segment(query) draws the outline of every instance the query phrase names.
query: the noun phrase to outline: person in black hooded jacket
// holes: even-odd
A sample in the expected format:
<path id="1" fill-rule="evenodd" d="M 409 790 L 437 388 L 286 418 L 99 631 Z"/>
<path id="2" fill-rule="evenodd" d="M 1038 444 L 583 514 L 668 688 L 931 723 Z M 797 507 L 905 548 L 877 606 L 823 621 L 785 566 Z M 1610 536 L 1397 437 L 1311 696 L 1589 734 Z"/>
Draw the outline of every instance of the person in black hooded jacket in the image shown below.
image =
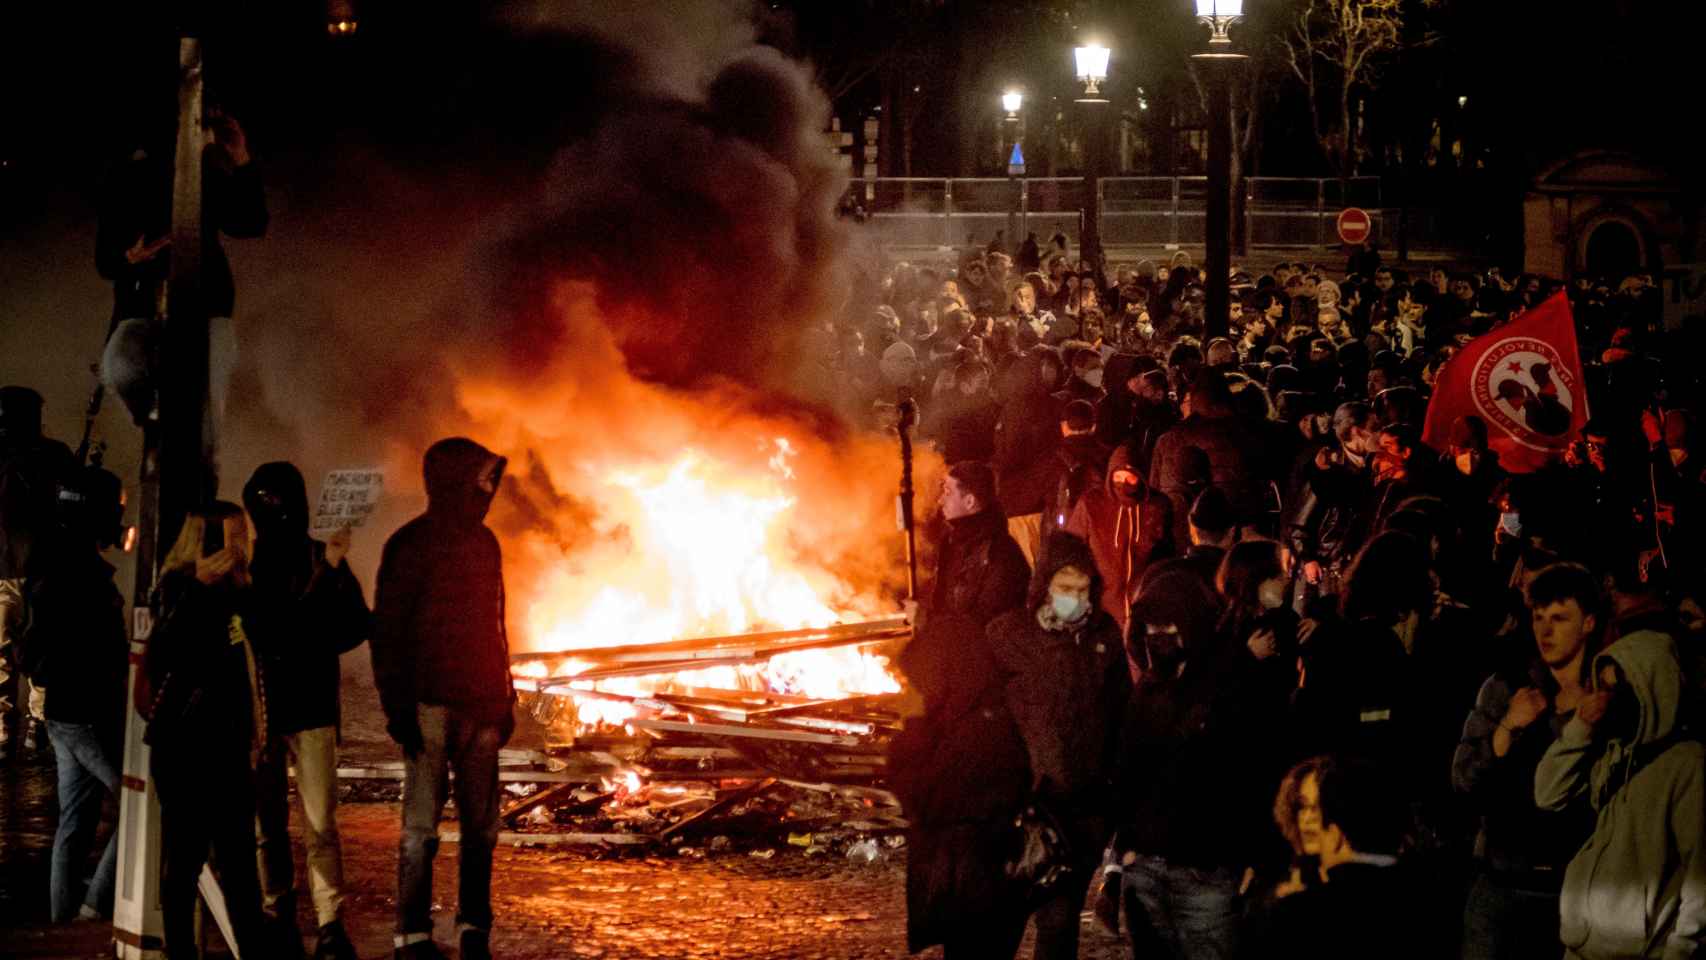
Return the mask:
<path id="1" fill-rule="evenodd" d="M 513 692 L 509 669 L 500 545 L 484 521 L 508 460 L 463 437 L 435 442 L 423 458 L 428 510 L 399 529 L 384 545 L 378 577 L 371 648 L 375 678 L 390 735 L 405 752 L 403 827 L 399 850 L 397 957 L 432 958 L 442 955 L 431 939 L 432 869 L 447 769 L 454 770 L 461 830 L 458 916 L 461 958 L 479 960 L 489 956 L 491 862 L 498 831 L 497 756 L 514 729 Z"/>
<path id="2" fill-rule="evenodd" d="M 1137 679 L 1120 737 L 1118 868 L 1127 894 L 1140 905 L 1127 916 L 1136 956 L 1230 957 L 1236 945 L 1241 875 L 1263 848 L 1268 810 L 1264 728 L 1282 718 L 1261 716 L 1254 706 L 1244 645 L 1216 627 L 1221 608 L 1217 597 L 1189 572 L 1179 571 L 1155 577 L 1132 607 L 1126 650 Z"/>
<path id="3" fill-rule="evenodd" d="M 302 474 L 289 462 L 273 462 L 259 466 L 243 489 L 243 500 L 254 527 L 250 632 L 273 693 L 269 746 L 257 768 L 257 837 L 263 910 L 286 941 L 297 942 L 292 851 L 288 830 L 287 762 L 294 764 L 304 817 L 304 843 L 318 931 L 316 960 L 353 960 L 355 953 L 341 922 L 343 900 L 341 849 L 336 820 L 340 656 L 366 640 L 371 619 L 361 587 L 345 560 L 350 536 L 346 527 L 324 544 L 309 537 L 307 492 Z"/>
<path id="4" fill-rule="evenodd" d="M 1031 801 L 1050 812 L 1065 833 L 1071 869 L 1049 898 L 1036 907 L 1036 960 L 1058 960 L 1077 957 L 1081 913 L 1090 881 L 1106 843 L 1111 781 L 1115 769 L 1119 724 L 1132 690 L 1117 622 L 1101 608 L 1102 580 L 1087 544 L 1078 537 L 1057 532 L 1048 543 L 1023 607 L 1007 612 L 988 625 L 987 637 L 1001 682 L 1001 700 L 1012 717 L 1029 762 Z M 1013 956 L 1028 916 L 1022 909 L 984 920 L 999 947 L 980 956 Z"/>

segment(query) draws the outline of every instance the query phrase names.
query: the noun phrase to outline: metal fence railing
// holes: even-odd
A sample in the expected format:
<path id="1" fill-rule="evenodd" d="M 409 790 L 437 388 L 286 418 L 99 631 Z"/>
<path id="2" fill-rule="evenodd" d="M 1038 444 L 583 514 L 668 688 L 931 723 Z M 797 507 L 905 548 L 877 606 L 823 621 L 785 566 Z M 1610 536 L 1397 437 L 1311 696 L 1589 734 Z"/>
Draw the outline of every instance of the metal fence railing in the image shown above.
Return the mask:
<path id="1" fill-rule="evenodd" d="M 852 181 L 849 189 L 884 242 L 899 246 L 957 246 L 987 242 L 1001 229 L 1014 245 L 1031 232 L 1043 239 L 1061 231 L 1076 247 L 1087 188 L 1083 177 L 1065 178 L 884 178 Z M 1375 240 L 1389 245 L 1398 211 L 1386 207 L 1379 178 L 1338 179 L 1246 177 L 1245 230 L 1249 247 L 1323 247 L 1337 245 L 1336 218 L 1346 206 L 1362 207 L 1370 214 Z M 1105 245 L 1201 245 L 1204 241 L 1208 180 L 1204 177 L 1112 177 L 1099 179 L 1095 201 Z M 1413 229 L 1410 242 L 1425 246 L 1431 238 Z M 1412 214 L 1412 228 L 1432 221 Z"/>

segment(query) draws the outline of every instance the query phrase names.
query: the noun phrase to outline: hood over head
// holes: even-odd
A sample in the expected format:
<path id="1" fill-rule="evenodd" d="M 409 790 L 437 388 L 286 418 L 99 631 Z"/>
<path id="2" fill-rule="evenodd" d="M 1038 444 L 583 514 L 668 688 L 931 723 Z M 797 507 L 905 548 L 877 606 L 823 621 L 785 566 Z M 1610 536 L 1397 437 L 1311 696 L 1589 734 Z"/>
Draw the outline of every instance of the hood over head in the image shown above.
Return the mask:
<path id="1" fill-rule="evenodd" d="M 1651 744 L 1665 740 L 1678 729 L 1683 697 L 1682 670 L 1675 642 L 1668 634 L 1648 630 L 1633 633 L 1620 639 L 1598 655 L 1594 662 L 1595 676 L 1608 662 L 1617 664 L 1639 707 L 1639 716 L 1633 745 Z"/>
<path id="2" fill-rule="evenodd" d="M 1132 606 L 1129 630 L 1134 645 L 1143 638 L 1146 625 L 1172 625 L 1179 629 L 1185 655 L 1189 657 L 1212 650 L 1220 611 L 1218 599 L 1196 574 L 1182 570 L 1163 573 L 1145 584 L 1141 594 Z"/>
<path id="3" fill-rule="evenodd" d="M 1133 455 L 1129 444 L 1119 444 L 1112 452 L 1108 459 L 1105 474 L 1105 484 L 1107 493 L 1117 501 L 1124 503 L 1130 503 L 1142 498 L 1147 490 L 1147 482 L 1141 470 L 1134 466 Z M 1135 490 L 1123 490 L 1114 482 L 1114 475 L 1122 471 L 1130 471 L 1137 479 Z"/>
<path id="4" fill-rule="evenodd" d="M 508 459 L 491 452 L 471 439 L 456 437 L 438 441 L 427 450 L 423 460 L 423 472 L 429 502 L 428 513 L 477 524 L 483 521 L 501 481 Z"/>
<path id="5" fill-rule="evenodd" d="M 1050 534 L 1038 559 L 1028 593 L 1027 608 L 1034 612 L 1048 598 L 1050 582 L 1063 567 L 1072 566 L 1091 575 L 1090 602 L 1092 610 L 1098 609 L 1104 584 L 1089 546 L 1083 538 L 1058 530 Z"/>
<path id="6" fill-rule="evenodd" d="M 256 469 L 242 490 L 242 501 L 251 518 L 257 541 L 307 538 L 309 528 L 308 503 L 305 481 L 300 471 L 290 462 L 277 461 L 264 464 Z"/>

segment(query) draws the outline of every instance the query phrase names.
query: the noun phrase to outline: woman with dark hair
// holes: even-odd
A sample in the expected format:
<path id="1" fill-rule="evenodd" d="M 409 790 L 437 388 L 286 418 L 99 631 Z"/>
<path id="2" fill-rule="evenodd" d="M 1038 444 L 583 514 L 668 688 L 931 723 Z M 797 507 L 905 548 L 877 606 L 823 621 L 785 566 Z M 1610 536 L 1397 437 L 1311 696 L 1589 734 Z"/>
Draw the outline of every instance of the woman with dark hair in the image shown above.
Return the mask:
<path id="1" fill-rule="evenodd" d="M 150 771 L 160 802 L 162 853 L 161 901 L 165 954 L 172 960 L 196 956 L 195 915 L 198 878 L 210 861 L 224 897 L 238 951 L 245 956 L 265 956 L 256 852 L 255 767 L 268 737 L 264 679 L 243 618 L 250 612 L 249 531 L 241 506 L 219 501 L 186 517 L 176 542 L 162 563 L 162 576 L 153 599 L 155 623 L 138 676 L 138 708 L 148 722 L 145 740 L 151 747 Z"/>
<path id="2" fill-rule="evenodd" d="M 1259 539 L 1238 543 L 1224 556 L 1216 576 L 1216 587 L 1225 606 L 1219 626 L 1230 640 L 1244 645 L 1254 659 L 1261 662 L 1276 661 L 1290 676 L 1291 683 L 1284 687 L 1285 696 L 1295 684 L 1295 663 L 1298 617 L 1287 603 L 1291 577 L 1289 555 L 1282 545 L 1273 540 Z"/>

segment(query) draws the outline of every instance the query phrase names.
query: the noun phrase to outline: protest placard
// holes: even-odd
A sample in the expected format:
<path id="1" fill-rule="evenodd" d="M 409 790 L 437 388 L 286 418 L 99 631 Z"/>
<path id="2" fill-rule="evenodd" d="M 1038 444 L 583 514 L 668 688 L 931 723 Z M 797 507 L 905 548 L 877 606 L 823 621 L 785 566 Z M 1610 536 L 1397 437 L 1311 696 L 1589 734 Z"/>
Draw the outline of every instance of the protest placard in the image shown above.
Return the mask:
<path id="1" fill-rule="evenodd" d="M 311 529 L 314 534 L 327 534 L 345 527 L 361 527 L 376 509 L 383 490 L 383 471 L 369 469 L 331 470 L 326 476 L 312 520 Z"/>

